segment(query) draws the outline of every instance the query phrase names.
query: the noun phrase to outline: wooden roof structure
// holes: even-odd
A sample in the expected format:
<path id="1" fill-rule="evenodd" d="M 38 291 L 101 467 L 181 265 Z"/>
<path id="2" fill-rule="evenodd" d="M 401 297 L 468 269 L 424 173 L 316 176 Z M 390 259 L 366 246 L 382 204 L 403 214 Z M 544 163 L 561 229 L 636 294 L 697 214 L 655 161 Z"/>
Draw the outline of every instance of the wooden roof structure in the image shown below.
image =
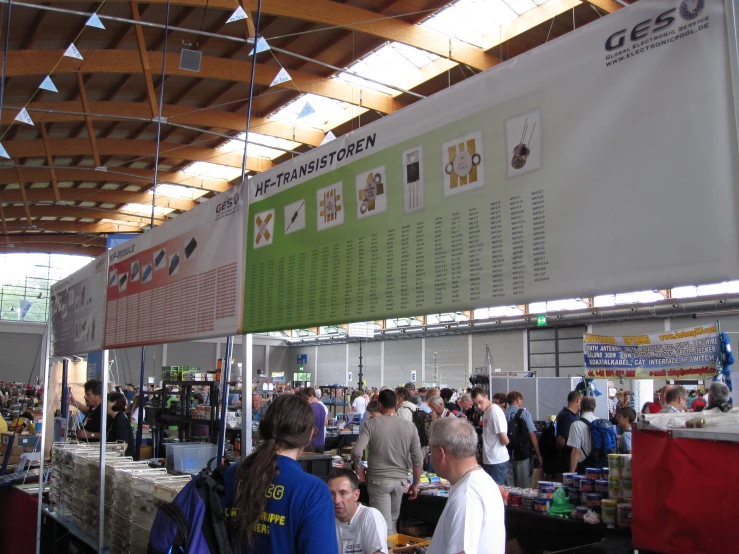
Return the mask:
<path id="1" fill-rule="evenodd" d="M 198 199 L 157 193 L 155 226 L 241 181 L 242 153 L 217 148 L 245 130 L 251 72 L 250 39 L 255 35 L 257 0 L 105 0 L 97 3 L 62 0 L 49 2 L 0 0 L 0 29 L 5 45 L 0 140 L 10 159 L 0 158 L 0 252 L 53 252 L 96 256 L 104 251 L 106 233 L 141 232 L 149 227 L 152 208 L 130 208 L 152 203 L 158 130 L 161 122 L 157 183 L 182 185 L 202 195 Z M 493 25 L 481 48 L 421 25 L 423 21 L 451 4 L 448 0 L 262 0 L 259 31 L 273 49 L 257 54 L 251 115 L 251 132 L 296 143 L 294 150 L 285 149 L 272 158 L 249 154 L 246 164 L 247 175 L 255 174 L 321 144 L 329 130 L 337 137 L 355 129 L 621 8 L 624 3 L 613 0 L 550 0 L 535 6 L 504 26 Z M 389 42 L 404 44 L 434 54 L 435 59 L 388 94 L 366 84 L 333 78 L 341 71 Z M 306 92 L 339 101 L 344 114 L 308 128 L 272 116 Z M 189 164 L 206 161 L 239 170 L 232 181 L 186 172 Z M 179 68 L 182 49 L 198 51 L 202 56 L 199 72 Z M 281 67 L 288 71 L 293 80 L 269 87 Z M 225 23 L 240 5 L 249 16 L 245 20 Z M 85 25 L 90 13 L 97 13 L 106 29 Z M 39 84 L 49 74 L 58 92 L 39 89 Z M 66 48 L 74 43 L 83 59 L 64 56 Z M 34 125 L 14 120 L 23 106 Z"/>

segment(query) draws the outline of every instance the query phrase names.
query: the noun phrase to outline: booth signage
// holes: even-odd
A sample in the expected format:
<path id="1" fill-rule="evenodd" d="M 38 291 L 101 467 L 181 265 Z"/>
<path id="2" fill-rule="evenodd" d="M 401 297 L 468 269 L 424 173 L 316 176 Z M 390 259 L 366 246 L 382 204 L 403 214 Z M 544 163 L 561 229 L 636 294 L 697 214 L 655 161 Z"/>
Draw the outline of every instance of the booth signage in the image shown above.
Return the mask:
<path id="1" fill-rule="evenodd" d="M 102 254 L 76 272 L 52 285 L 50 289 L 49 309 L 51 320 L 51 345 L 52 355 L 56 357 L 80 354 L 102 349 L 106 299 L 107 254 Z"/>
<path id="2" fill-rule="evenodd" d="M 612 336 L 588 334 L 584 335 L 584 355 L 586 376 L 594 378 L 660 379 L 699 379 L 715 375 L 720 368 L 720 341 L 718 325 L 711 325 L 647 335 L 633 336 Z"/>
<path id="3" fill-rule="evenodd" d="M 724 2 L 720 0 L 643 0 L 595 22 L 250 179 L 246 250 L 244 331 L 257 332 L 328 325 L 572 297 L 590 297 L 618 290 L 638 290 L 729 280 L 739 275 L 739 247 L 737 243 L 737 139 Z"/>
<path id="4" fill-rule="evenodd" d="M 244 203 L 241 188 L 237 186 L 160 226 L 110 250 L 107 283 L 107 305 L 105 323 L 105 348 L 163 343 L 238 334 L 242 304 L 243 262 L 243 233 Z"/>

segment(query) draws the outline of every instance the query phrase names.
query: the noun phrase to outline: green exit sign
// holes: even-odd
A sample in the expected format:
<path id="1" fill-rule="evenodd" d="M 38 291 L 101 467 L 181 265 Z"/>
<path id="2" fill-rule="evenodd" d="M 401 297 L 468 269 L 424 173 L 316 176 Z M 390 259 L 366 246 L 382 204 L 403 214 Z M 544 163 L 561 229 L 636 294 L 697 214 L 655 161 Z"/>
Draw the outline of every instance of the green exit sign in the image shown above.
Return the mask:
<path id="1" fill-rule="evenodd" d="M 538 326 L 542 327 L 547 325 L 547 320 L 546 315 L 539 315 L 537 318 L 537 326 Z"/>

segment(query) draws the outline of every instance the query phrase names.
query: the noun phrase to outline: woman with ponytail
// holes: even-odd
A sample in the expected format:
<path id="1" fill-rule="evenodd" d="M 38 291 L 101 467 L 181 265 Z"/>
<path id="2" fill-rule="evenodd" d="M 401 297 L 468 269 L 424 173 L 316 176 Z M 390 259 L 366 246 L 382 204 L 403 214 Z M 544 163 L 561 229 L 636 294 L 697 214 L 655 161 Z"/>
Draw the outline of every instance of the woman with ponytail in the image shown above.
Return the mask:
<path id="1" fill-rule="evenodd" d="M 225 475 L 227 515 L 231 518 L 232 544 L 244 554 L 332 554 L 338 552 L 333 503 L 328 486 L 318 477 L 304 473 L 298 459 L 309 444 L 314 431 L 314 414 L 307 399 L 298 395 L 281 395 L 273 401 L 262 418 L 259 427 L 259 436 L 262 442 L 240 465 L 231 467 Z"/>

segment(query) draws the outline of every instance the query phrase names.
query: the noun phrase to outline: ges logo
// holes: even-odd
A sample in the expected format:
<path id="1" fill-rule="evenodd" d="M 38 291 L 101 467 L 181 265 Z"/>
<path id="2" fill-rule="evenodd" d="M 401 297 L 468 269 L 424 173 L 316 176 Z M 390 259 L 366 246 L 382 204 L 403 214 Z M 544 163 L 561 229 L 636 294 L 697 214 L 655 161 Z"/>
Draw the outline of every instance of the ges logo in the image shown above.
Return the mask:
<path id="1" fill-rule="evenodd" d="M 216 213 L 219 214 L 223 211 L 227 210 L 234 207 L 238 206 L 239 198 L 239 193 L 235 193 L 234 196 L 217 205 L 216 209 Z"/>
<path id="2" fill-rule="evenodd" d="M 653 19 L 648 19 L 637 24 L 631 29 L 630 34 L 628 29 L 622 29 L 612 34 L 607 40 L 605 44 L 605 49 L 610 52 L 619 48 L 623 47 L 626 41 L 627 33 L 631 43 L 645 38 L 651 33 L 656 33 L 666 30 L 674 24 L 676 20 L 673 13 L 677 10 L 681 18 L 686 21 L 691 21 L 697 18 L 702 12 L 705 6 L 705 0 L 683 0 L 678 8 L 672 8 L 662 13 Z"/>

